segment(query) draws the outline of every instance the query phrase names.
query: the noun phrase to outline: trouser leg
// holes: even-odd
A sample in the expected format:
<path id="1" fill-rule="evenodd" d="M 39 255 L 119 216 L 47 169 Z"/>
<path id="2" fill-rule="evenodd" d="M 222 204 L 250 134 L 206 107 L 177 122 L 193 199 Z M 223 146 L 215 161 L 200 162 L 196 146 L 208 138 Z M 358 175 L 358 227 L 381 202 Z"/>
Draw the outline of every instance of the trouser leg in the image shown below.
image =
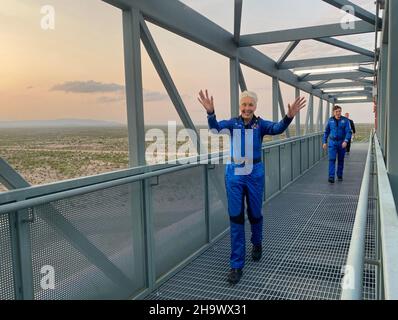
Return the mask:
<path id="1" fill-rule="evenodd" d="M 337 151 L 333 142 L 330 142 L 328 152 L 329 150 L 329 177 L 335 178 L 335 177 L 336 169 L 335 171 L 336 155 Z"/>
<path id="2" fill-rule="evenodd" d="M 338 161 L 337 176 L 339 177 L 343 177 L 344 164 L 344 160 L 346 151 L 346 149 L 345 149 L 340 146 L 339 145 L 338 152 Z"/>
<path id="3" fill-rule="evenodd" d="M 231 252 L 230 259 L 230 267 L 236 269 L 240 269 L 244 267 L 245 257 L 245 242 L 244 219 L 244 185 L 243 176 L 234 175 L 234 168 L 227 168 L 225 179 L 228 202 L 228 211 L 230 219 Z"/>
<path id="4" fill-rule="evenodd" d="M 350 152 L 351 145 L 351 141 L 349 141 L 346 148 L 346 152 Z"/>
<path id="5" fill-rule="evenodd" d="M 263 236 L 263 220 L 262 209 L 264 186 L 265 182 L 264 177 L 264 165 L 261 163 L 255 165 L 251 174 L 247 177 L 246 194 L 247 206 L 248 218 L 250 222 L 251 226 L 251 230 L 252 234 L 251 239 L 252 244 L 257 246 L 262 244 Z"/>

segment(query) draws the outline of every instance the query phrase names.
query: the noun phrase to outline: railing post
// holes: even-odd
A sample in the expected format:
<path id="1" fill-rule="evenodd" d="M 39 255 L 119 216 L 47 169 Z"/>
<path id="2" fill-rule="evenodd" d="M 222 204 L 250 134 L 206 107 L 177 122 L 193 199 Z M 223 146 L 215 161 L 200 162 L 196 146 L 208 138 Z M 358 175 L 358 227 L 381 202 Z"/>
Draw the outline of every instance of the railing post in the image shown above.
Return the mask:
<path id="1" fill-rule="evenodd" d="M 146 273 L 146 279 L 148 288 L 151 292 L 154 289 L 156 281 L 155 255 L 154 230 L 153 228 L 154 224 L 152 212 L 152 189 L 151 178 L 147 178 L 142 181 L 142 186 L 141 190 L 144 190 L 144 204 L 143 208 L 144 236 L 145 245 Z"/>

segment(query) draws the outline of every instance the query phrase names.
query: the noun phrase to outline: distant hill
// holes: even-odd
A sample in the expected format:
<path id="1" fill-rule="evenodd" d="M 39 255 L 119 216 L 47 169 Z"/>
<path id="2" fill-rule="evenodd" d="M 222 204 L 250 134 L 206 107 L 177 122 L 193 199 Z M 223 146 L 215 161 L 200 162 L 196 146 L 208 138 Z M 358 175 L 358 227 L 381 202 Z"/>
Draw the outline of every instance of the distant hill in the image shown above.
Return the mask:
<path id="1" fill-rule="evenodd" d="M 20 121 L 0 121 L 0 128 L 28 128 L 57 127 L 122 127 L 127 126 L 119 122 L 84 119 L 57 119 L 55 120 L 42 120 Z"/>

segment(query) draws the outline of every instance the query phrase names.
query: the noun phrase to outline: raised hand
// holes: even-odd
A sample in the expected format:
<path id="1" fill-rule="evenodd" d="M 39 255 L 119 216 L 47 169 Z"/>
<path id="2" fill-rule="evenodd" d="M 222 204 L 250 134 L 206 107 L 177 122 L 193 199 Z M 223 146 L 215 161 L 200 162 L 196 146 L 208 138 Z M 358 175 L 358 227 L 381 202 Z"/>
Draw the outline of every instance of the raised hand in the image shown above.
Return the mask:
<path id="1" fill-rule="evenodd" d="M 293 103 L 291 105 L 289 102 L 288 106 L 288 110 L 287 115 L 289 118 L 293 118 L 296 114 L 300 112 L 300 110 L 306 107 L 306 101 L 305 97 L 297 97 Z"/>
<path id="2" fill-rule="evenodd" d="M 206 110 L 208 114 L 209 113 L 213 113 L 214 111 L 214 100 L 212 95 L 210 99 L 209 97 L 207 89 L 206 89 L 204 94 L 202 90 L 200 90 L 198 100 Z"/>

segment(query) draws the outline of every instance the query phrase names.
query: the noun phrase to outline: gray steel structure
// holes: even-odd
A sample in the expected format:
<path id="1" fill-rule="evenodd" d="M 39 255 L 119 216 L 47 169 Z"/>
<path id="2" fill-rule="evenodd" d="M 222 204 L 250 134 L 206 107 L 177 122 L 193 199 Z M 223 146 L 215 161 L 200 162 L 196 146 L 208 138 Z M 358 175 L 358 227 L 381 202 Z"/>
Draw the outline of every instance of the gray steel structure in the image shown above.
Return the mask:
<path id="1" fill-rule="evenodd" d="M 397 119 L 398 91 L 393 89 L 397 86 L 398 22 L 391 17 L 398 15 L 398 2 L 390 0 L 377 0 L 376 16 L 347 0 L 322 0 L 335 7 L 352 6 L 354 15 L 360 19 L 352 30 L 335 24 L 246 35 L 240 35 L 242 0 L 235 0 L 234 34 L 230 33 L 184 4 L 176 0 L 102 0 L 122 10 L 130 169 L 40 186 L 31 186 L 4 160 L 0 159 L 0 182 L 11 190 L 0 195 L 0 299 L 125 298 L 156 297 L 157 289 L 182 270 L 197 257 L 208 254 L 223 241 L 228 229 L 225 192 L 223 184 L 223 166 L 209 163 L 145 165 L 143 103 L 140 39 L 144 45 L 185 127 L 196 130 L 147 26 L 146 20 L 226 57 L 230 63 L 231 116 L 239 113 L 239 90 L 247 90 L 241 64 L 273 78 L 272 113 L 274 122 L 286 113 L 280 87 L 280 81 L 295 87 L 297 97 L 302 91 L 310 95 L 303 136 L 300 127 L 300 114 L 296 119 L 296 136 L 274 141 L 263 145 L 263 155 L 266 171 L 265 200 L 278 202 L 281 195 L 304 174 L 302 188 L 312 194 L 320 190 L 311 181 L 317 163 L 327 154 L 321 149 L 321 133 L 335 103 L 375 102 L 377 117 L 376 133 L 370 141 L 361 197 L 353 193 L 349 208 L 359 201 L 357 214 L 350 219 L 350 227 L 341 234 L 352 234 L 348 259 L 345 264 L 368 274 L 362 279 L 362 272 L 355 275 L 355 283 L 362 284 L 342 290 L 342 298 L 360 298 L 364 296 L 362 287 L 374 289 L 368 298 L 397 299 L 398 254 L 395 249 L 398 238 L 398 221 L 396 207 L 398 191 L 398 148 L 394 147 L 398 132 L 393 120 Z M 300 41 L 311 39 L 351 51 L 356 54 L 326 58 L 287 60 Z M 332 37 L 374 32 L 376 45 L 374 52 L 338 40 Z M 49 262 L 55 265 L 59 273 L 56 291 L 46 291 L 40 287 L 40 267 Z M 298 68 L 321 68 L 360 63 L 358 71 L 298 76 L 292 71 Z M 286 42 L 286 49 L 276 62 L 251 46 Z M 184 207 L 184 198 L 174 201 L 165 201 L 165 195 L 172 188 L 185 192 L 192 189 L 193 203 Z M 291 282 L 300 288 L 300 281 L 309 281 L 298 268 L 290 272 L 287 264 L 285 273 L 297 276 Z M 365 91 L 326 94 L 323 90 L 333 88 L 348 89 L 360 85 L 365 87 Z M 263 288 L 259 294 L 249 298 L 280 297 L 284 298 L 295 297 L 294 293 L 267 295 Z M 338 265 L 333 264 L 332 269 L 342 265 L 348 254 L 344 249 L 340 253 Z M 314 97 L 320 98 L 317 118 L 314 125 Z M 72 260 L 67 261 L 58 255 L 59 250 L 67 251 Z M 205 160 L 221 159 L 219 154 L 205 155 Z M 340 297 L 340 292 L 327 296 L 318 294 L 317 298 Z M 338 99 L 365 96 L 362 100 Z M 348 80 L 343 83 L 329 83 L 336 79 Z M 188 237 L 189 243 L 181 243 L 181 237 Z M 303 238 L 304 244 L 318 239 Z M 302 298 L 315 297 L 311 294 L 297 296 Z M 377 34 L 382 42 L 377 50 Z M 326 196 L 321 195 L 316 210 Z M 363 68 L 374 63 L 374 70 Z M 329 228 L 340 224 L 336 219 Z M 321 238 L 326 244 L 333 239 Z M 312 215 L 304 224 L 312 223 Z M 378 92 L 368 91 L 375 86 Z M 356 172 L 356 180 L 362 172 Z M 214 292 L 204 297 L 213 297 Z"/>

